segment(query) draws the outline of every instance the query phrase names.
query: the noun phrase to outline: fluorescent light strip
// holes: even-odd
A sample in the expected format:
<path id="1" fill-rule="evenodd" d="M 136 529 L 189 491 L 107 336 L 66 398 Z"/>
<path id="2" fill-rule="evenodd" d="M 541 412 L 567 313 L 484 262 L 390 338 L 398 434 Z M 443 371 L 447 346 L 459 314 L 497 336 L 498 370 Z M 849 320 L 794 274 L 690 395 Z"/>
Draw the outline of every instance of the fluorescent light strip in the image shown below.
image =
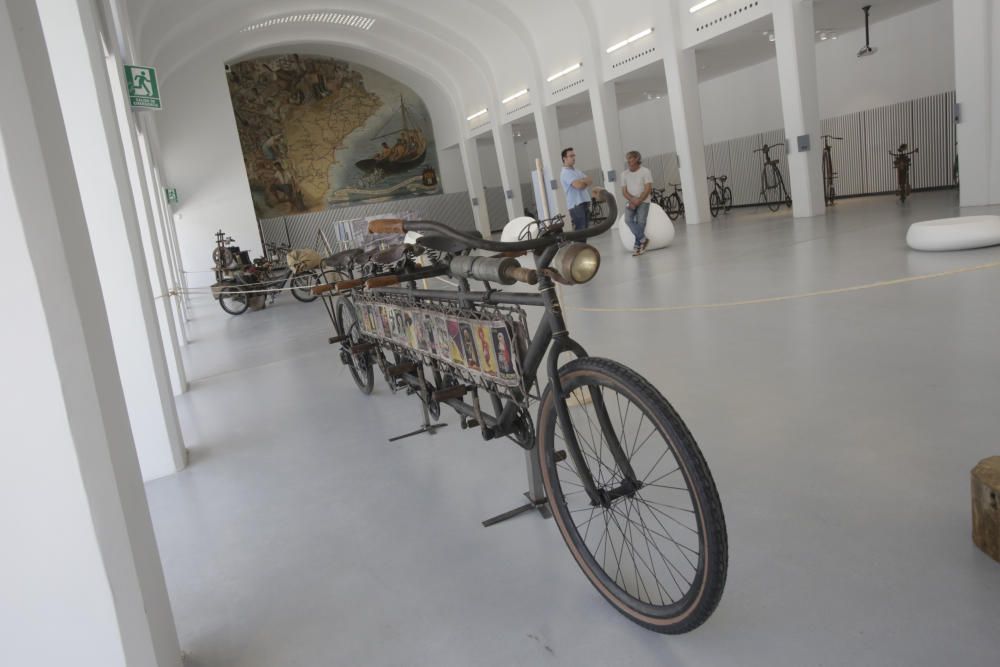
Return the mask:
<path id="1" fill-rule="evenodd" d="M 374 18 L 357 15 L 327 12 L 312 12 L 314 13 L 292 14 L 270 18 L 244 27 L 240 32 L 249 32 L 264 28 L 287 23 L 329 23 L 366 30 L 370 30 L 376 22 Z"/>
<path id="2" fill-rule="evenodd" d="M 653 32 L 653 28 L 648 28 L 606 49 L 606 53 L 609 54 L 627 45 L 647 36 Z"/>
<path id="3" fill-rule="evenodd" d="M 547 82 L 551 82 L 558 78 L 574 71 L 582 67 L 582 63 L 579 62 L 551 76 L 547 80 Z"/>
<path id="4" fill-rule="evenodd" d="M 690 8 L 689 12 L 693 14 L 715 3 L 718 0 L 703 0 Z"/>
<path id="5" fill-rule="evenodd" d="M 471 121 L 478 117 L 485 115 L 488 112 L 486 108 L 483 109 L 467 117 L 467 121 Z"/>
<path id="6" fill-rule="evenodd" d="M 525 88 L 507 97 L 502 100 L 502 104 L 506 104 L 518 98 L 527 94 L 529 89 Z"/>

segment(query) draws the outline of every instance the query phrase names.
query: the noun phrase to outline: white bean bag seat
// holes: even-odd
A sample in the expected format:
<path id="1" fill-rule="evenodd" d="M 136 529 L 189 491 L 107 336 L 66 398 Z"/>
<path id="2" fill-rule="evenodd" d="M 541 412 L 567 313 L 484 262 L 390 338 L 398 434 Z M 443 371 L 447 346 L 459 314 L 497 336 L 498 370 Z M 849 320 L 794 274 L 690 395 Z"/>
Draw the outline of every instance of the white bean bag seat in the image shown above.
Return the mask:
<path id="1" fill-rule="evenodd" d="M 650 203 L 646 224 L 644 232 L 649 241 L 646 251 L 667 247 L 674 240 L 675 230 L 673 224 L 663 209 L 655 203 Z M 633 251 L 635 244 L 635 237 L 624 220 L 624 213 L 622 213 L 617 220 L 616 224 L 623 247 L 629 252 Z"/>
<path id="2" fill-rule="evenodd" d="M 912 249 L 926 251 L 947 251 L 979 248 L 1000 244 L 1000 215 L 984 215 L 931 220 L 912 224 L 909 228 L 906 237 L 907 244 Z"/>

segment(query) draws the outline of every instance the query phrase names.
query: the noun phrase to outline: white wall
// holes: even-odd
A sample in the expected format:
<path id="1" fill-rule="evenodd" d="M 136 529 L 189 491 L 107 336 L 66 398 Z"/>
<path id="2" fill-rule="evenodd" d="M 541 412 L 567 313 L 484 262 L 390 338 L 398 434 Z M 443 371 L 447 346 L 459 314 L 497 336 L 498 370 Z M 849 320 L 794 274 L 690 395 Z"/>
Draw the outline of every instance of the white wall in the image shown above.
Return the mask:
<path id="1" fill-rule="evenodd" d="M 819 87 L 820 116 L 824 119 L 953 90 L 955 85 L 951 0 L 941 1 L 871 24 L 872 44 L 880 49 L 874 56 L 858 59 L 855 54 L 864 43 L 864 28 L 839 35 L 838 39 L 817 43 L 817 72 Z M 710 143 L 783 127 L 776 61 L 772 59 L 701 83 L 700 89 L 705 142 Z"/>

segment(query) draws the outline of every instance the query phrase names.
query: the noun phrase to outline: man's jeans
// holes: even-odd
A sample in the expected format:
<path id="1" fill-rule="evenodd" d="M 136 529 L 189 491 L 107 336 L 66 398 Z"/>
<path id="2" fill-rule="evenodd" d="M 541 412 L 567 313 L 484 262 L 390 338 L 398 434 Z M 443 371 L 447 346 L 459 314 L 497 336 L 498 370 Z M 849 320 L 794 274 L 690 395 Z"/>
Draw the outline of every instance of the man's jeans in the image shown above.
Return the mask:
<path id="1" fill-rule="evenodd" d="M 645 239 L 644 231 L 648 214 L 649 206 L 649 202 L 643 202 L 636 209 L 625 208 L 624 219 L 626 224 L 635 236 L 635 243 L 634 247 L 638 248 Z"/>
<path id="2" fill-rule="evenodd" d="M 588 219 L 589 203 L 585 202 L 574 207 L 569 210 L 570 217 L 572 224 L 574 230 L 581 230 L 586 228 Z"/>

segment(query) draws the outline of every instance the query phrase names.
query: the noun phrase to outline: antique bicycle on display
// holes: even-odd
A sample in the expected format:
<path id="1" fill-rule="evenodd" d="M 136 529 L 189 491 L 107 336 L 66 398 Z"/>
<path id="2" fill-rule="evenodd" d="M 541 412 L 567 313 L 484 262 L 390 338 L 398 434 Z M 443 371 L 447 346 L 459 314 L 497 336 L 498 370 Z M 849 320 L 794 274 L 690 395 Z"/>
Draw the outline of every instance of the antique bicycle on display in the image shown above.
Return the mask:
<path id="1" fill-rule="evenodd" d="M 311 270 L 296 272 L 287 267 L 276 266 L 264 258 L 260 258 L 249 265 L 230 271 L 228 279 L 212 287 L 220 306 L 225 312 L 234 315 L 243 314 L 250 306 L 255 296 L 263 301 L 269 297 L 272 304 L 282 291 L 290 291 L 293 297 L 302 302 L 312 302 L 318 297 L 311 290 L 319 281 L 317 274 Z"/>
<path id="2" fill-rule="evenodd" d="M 834 181 L 838 174 L 833 169 L 831 147 L 830 140 L 843 141 L 843 138 L 830 135 L 821 135 L 824 142 L 824 146 L 822 160 L 822 166 L 824 193 L 825 202 L 827 206 L 834 205 L 836 196 Z"/>
<path id="3" fill-rule="evenodd" d="M 897 172 L 897 189 L 895 194 L 899 197 L 901 203 L 905 203 L 906 199 L 911 193 L 911 188 L 909 174 L 912 161 L 911 156 L 919 151 L 918 147 L 909 152 L 907 143 L 902 143 L 896 151 L 888 150 L 889 154 L 893 157 L 893 165 Z"/>
<path id="4" fill-rule="evenodd" d="M 752 152 L 762 154 L 763 165 L 761 175 L 761 185 L 760 200 L 767 205 L 771 211 L 778 211 L 782 203 L 791 208 L 792 201 L 784 182 L 777 159 L 772 159 L 769 154 L 770 150 L 779 147 L 785 147 L 784 143 L 770 145 L 766 144 Z"/>
<path id="5" fill-rule="evenodd" d="M 614 196 L 599 191 L 609 212 L 604 222 L 584 230 L 567 231 L 561 216 L 538 222 L 531 238 L 507 243 L 478 238 L 431 221 L 376 220 L 369 224 L 371 233 L 422 232 L 418 241 L 376 251 L 354 250 L 336 254 L 324 262 L 326 284 L 313 289 L 324 296 L 337 334 L 330 339 L 362 393 L 372 393 L 376 367 L 393 391 L 403 391 L 420 399 L 422 427 L 392 439 L 438 430 L 441 405 L 455 409 L 464 428 L 478 428 L 484 440 L 508 438 L 525 450 L 530 467 L 528 504 L 487 521 L 485 526 L 535 508 L 552 516 L 576 563 L 605 599 L 632 621 L 661 633 L 683 633 L 700 625 L 710 616 L 721 598 L 727 574 L 727 535 L 723 511 L 711 473 L 688 427 L 660 392 L 637 372 L 613 360 L 590 356 L 570 334 L 555 284 L 583 284 L 594 277 L 600 265 L 598 250 L 582 241 L 609 230 L 618 215 Z M 543 309 L 535 333 L 529 335 L 525 306 Z M 426 287 L 428 280 L 449 277 L 457 286 L 445 290 Z M 535 268 L 523 268 L 516 257 L 531 253 Z M 531 291 L 500 289 L 517 283 L 535 287 Z M 544 362 L 548 381 L 538 377 Z M 470 281 L 482 282 L 482 289 L 472 289 Z M 563 353 L 575 358 L 560 364 Z"/>
<path id="6" fill-rule="evenodd" d="M 732 192 L 730 188 L 725 185 L 728 177 L 725 175 L 721 176 L 708 176 L 707 179 L 712 182 L 713 186 L 709 196 L 710 210 L 712 217 L 716 217 L 720 211 L 729 212 L 732 206 Z"/>

